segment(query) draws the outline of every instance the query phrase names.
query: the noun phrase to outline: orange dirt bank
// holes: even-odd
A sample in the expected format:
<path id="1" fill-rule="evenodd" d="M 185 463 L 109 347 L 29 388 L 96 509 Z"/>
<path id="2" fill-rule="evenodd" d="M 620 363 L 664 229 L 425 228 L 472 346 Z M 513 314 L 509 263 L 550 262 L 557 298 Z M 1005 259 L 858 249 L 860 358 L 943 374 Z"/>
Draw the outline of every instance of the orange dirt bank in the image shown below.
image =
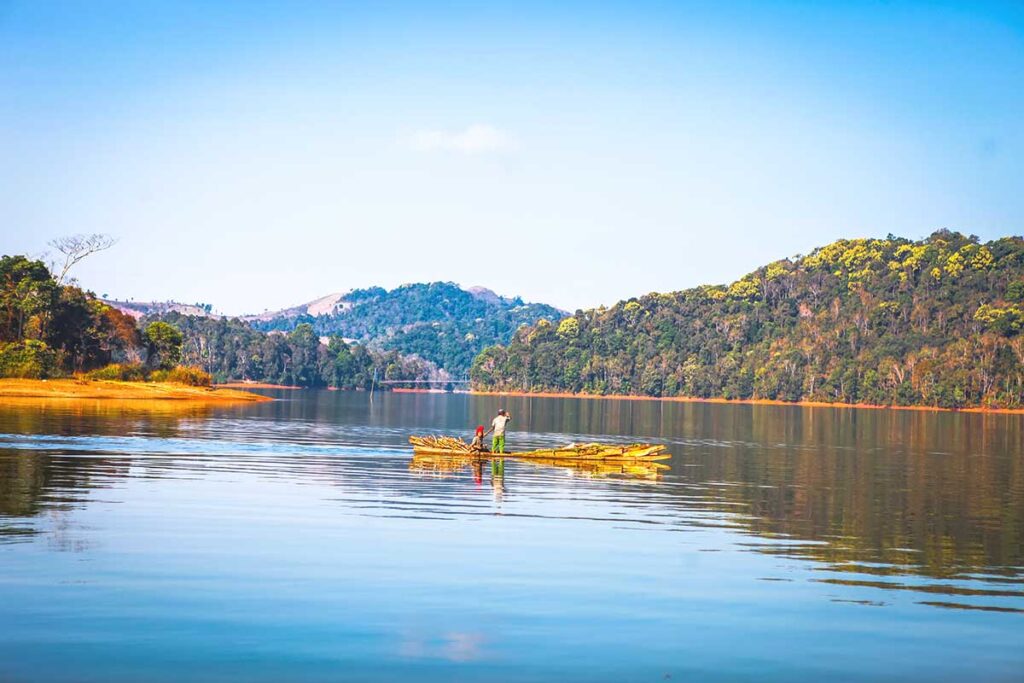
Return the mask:
<path id="1" fill-rule="evenodd" d="M 198 387 L 169 383 L 127 382 L 99 380 L 67 379 L 38 380 L 32 379 L 0 379 L 0 400 L 7 398 L 102 399 L 137 400 L 174 400 L 212 402 L 257 402 L 273 400 L 268 397 L 243 391 Z"/>

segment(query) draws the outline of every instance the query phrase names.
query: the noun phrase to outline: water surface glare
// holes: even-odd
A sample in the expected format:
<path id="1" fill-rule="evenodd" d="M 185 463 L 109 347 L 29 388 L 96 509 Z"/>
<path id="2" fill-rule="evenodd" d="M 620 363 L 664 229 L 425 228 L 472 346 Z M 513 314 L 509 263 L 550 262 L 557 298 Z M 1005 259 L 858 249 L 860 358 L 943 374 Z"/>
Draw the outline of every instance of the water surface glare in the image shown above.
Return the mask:
<path id="1" fill-rule="evenodd" d="M 0 681 L 337 681 L 341 680 L 546 681 L 1024 680 L 1024 416 L 869 410 L 527 398 L 504 400 L 514 417 L 508 443 L 518 449 L 588 440 L 667 443 L 674 456 L 662 478 L 632 477 L 513 462 L 497 473 L 488 466 L 414 467 L 407 441 L 409 434 L 471 432 L 500 406 L 494 397 L 300 391 L 275 393 L 275 403 L 229 407 L 9 401 L 0 409 Z"/>

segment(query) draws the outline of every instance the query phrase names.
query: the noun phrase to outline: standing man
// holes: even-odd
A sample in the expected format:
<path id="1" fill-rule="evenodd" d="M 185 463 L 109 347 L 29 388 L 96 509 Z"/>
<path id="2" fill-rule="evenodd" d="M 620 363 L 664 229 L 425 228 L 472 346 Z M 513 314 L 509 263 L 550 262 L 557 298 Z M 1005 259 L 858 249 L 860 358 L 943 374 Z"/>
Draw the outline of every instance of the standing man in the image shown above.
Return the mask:
<path id="1" fill-rule="evenodd" d="M 512 418 L 504 409 L 500 409 L 497 415 L 492 422 L 491 427 L 488 431 L 488 433 L 493 431 L 494 435 L 492 439 L 492 453 L 505 453 L 505 441 L 506 427 Z"/>

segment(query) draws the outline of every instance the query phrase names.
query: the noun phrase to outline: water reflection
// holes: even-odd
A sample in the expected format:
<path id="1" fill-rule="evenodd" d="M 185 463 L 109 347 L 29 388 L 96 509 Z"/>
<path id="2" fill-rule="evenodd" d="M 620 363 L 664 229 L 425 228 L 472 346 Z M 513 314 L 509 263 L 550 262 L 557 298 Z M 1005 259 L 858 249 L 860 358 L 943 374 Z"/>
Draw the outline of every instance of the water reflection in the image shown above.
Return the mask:
<path id="1" fill-rule="evenodd" d="M 500 399 L 488 397 L 351 394 L 341 392 L 287 392 L 277 403 L 246 406 L 198 406 L 181 403 L 9 401 L 0 408 L 0 543 L 23 543 L 45 533 L 55 549 L 80 551 L 90 546 L 69 513 L 85 509 L 131 479 L 163 480 L 182 486 L 205 480 L 263 482 L 275 485 L 325 485 L 334 488 L 339 510 L 361 515 L 451 519 L 493 513 L 525 517 L 611 521 L 623 528 L 654 528 L 668 531 L 725 530 L 729 536 L 700 550 L 730 549 L 777 559 L 778 574 L 760 579 L 793 580 L 787 567 L 800 562 L 808 576 L 795 578 L 836 590 L 829 599 L 867 606 L 887 605 L 886 595 L 909 592 L 924 606 L 1015 612 L 1024 608 L 1024 420 L 1020 416 L 522 398 L 501 400 L 518 418 L 508 440 L 518 448 L 542 447 L 572 441 L 665 441 L 674 455 L 669 471 L 656 466 L 591 463 L 482 461 L 410 457 L 405 441 L 410 433 L 466 430 L 493 414 Z M 488 487 L 492 510 L 478 497 Z"/>
<path id="2" fill-rule="evenodd" d="M 613 478 L 617 477 L 656 480 L 662 477 L 664 472 L 672 468 L 659 462 L 646 462 L 624 463 L 578 460 L 533 458 L 528 460 L 518 460 L 524 467 L 541 468 L 557 468 L 573 472 L 581 476 L 596 478 Z M 472 471 L 474 480 L 478 482 L 482 481 L 482 472 L 485 465 L 489 466 L 492 479 L 504 480 L 505 460 L 500 458 L 447 456 L 414 454 L 409 463 L 409 470 L 416 472 L 427 472 L 442 477 L 458 476 L 465 471 Z"/>

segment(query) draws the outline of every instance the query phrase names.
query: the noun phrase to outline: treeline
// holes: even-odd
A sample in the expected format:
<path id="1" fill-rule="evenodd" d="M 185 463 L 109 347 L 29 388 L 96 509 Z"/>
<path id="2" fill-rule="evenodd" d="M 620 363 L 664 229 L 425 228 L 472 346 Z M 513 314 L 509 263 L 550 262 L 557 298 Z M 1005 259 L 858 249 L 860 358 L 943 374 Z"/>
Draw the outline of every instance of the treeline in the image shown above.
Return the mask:
<path id="1" fill-rule="evenodd" d="M 506 299 L 489 292 L 470 292 L 449 281 L 406 285 L 389 291 L 379 287 L 356 290 L 344 296 L 334 313 L 317 316 L 279 317 L 266 321 L 254 321 L 253 326 L 265 331 L 290 331 L 300 324 L 310 324 L 318 335 L 337 335 L 379 348 L 397 351 L 404 355 L 414 355 L 431 362 L 455 376 L 464 375 L 469 369 L 475 356 L 487 346 L 507 342 L 521 325 L 536 323 L 539 319 L 559 320 L 564 314 L 556 308 L 542 304 L 526 304 L 520 298 Z"/>
<path id="2" fill-rule="evenodd" d="M 212 375 L 215 381 L 245 380 L 304 387 L 332 387 L 348 389 L 369 389 L 375 381 L 396 380 L 443 379 L 433 364 L 417 358 L 403 356 L 396 351 L 376 351 L 359 344 L 350 344 L 335 335 L 323 343 L 311 324 L 302 323 L 289 332 L 261 332 L 241 320 L 184 315 L 172 312 L 159 316 L 158 321 L 174 326 L 183 333 L 182 358 L 187 365 L 201 368 Z"/>
<path id="3" fill-rule="evenodd" d="M 0 377 L 45 378 L 82 374 L 95 379 L 174 381 L 192 384 L 208 384 L 212 381 L 249 380 L 308 387 L 370 388 L 375 380 L 446 379 L 431 363 L 391 351 L 380 352 L 333 337 L 323 344 L 310 325 L 301 324 L 289 333 L 263 333 L 238 320 L 227 320 L 170 313 L 137 321 L 74 284 L 60 284 L 45 263 L 22 256 L 4 256 L 0 258 Z"/>
<path id="4" fill-rule="evenodd" d="M 114 364 L 133 366 L 139 376 L 156 371 L 171 371 L 178 362 L 175 332 L 162 324 L 140 329 L 133 318 L 101 302 L 93 294 L 73 284 L 62 284 L 51 273 L 45 263 L 19 255 L 0 257 L 0 377 L 45 378 L 92 371 Z"/>
<path id="5" fill-rule="evenodd" d="M 575 314 L 558 322 L 543 321 L 518 331 L 507 346 L 490 346 L 475 359 L 470 375 L 476 387 L 488 389 L 784 400 L 897 405 L 1023 407 L 1024 399 L 1024 240 L 1014 236 L 982 244 L 976 237 L 940 230 L 921 242 L 900 238 L 839 240 L 804 256 L 772 262 L 728 286 L 705 286 L 668 294 L 654 294 Z"/>

